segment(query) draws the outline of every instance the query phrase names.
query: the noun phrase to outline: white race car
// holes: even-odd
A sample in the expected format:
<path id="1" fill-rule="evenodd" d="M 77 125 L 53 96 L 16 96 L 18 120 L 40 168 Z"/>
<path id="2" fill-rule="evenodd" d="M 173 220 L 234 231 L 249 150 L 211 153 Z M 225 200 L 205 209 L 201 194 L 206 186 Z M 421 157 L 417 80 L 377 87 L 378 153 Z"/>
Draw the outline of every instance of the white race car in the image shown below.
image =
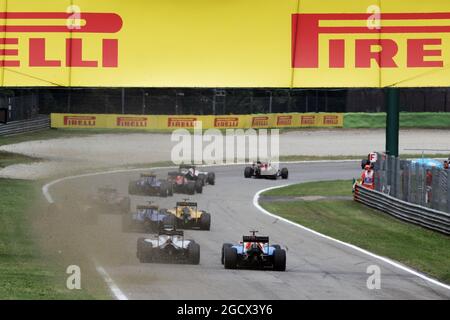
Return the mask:
<path id="1" fill-rule="evenodd" d="M 212 172 L 199 171 L 195 166 L 191 165 L 181 164 L 179 168 L 179 172 L 186 176 L 189 180 L 201 180 L 203 185 L 209 184 L 211 185 L 215 185 L 215 174 L 216 173 Z"/>
<path id="2" fill-rule="evenodd" d="M 183 231 L 179 231 L 174 229 L 162 229 L 154 238 L 139 238 L 137 242 L 137 257 L 141 263 L 156 262 L 180 263 L 193 264 L 199 264 L 200 258 L 200 246 L 193 240 L 185 240 Z"/>
<path id="3" fill-rule="evenodd" d="M 262 162 L 258 161 L 258 162 L 252 164 L 252 166 L 245 167 L 244 174 L 245 178 L 249 178 L 253 177 L 258 178 L 263 178 L 276 179 L 280 177 L 283 179 L 288 179 L 289 172 L 287 168 L 280 169 L 276 166 L 268 162 Z"/>

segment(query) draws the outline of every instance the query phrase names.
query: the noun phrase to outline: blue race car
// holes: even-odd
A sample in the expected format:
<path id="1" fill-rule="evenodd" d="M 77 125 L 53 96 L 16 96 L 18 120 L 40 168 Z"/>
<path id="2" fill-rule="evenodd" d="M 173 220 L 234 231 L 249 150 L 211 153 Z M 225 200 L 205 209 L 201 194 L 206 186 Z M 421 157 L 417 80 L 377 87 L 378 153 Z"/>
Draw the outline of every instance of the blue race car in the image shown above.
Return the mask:
<path id="1" fill-rule="evenodd" d="M 243 241 L 235 245 L 228 243 L 223 244 L 222 248 L 221 261 L 225 268 L 225 269 L 248 268 L 271 269 L 277 271 L 285 271 L 286 267 L 286 252 L 278 245 L 269 245 L 269 237 L 265 236 L 256 236 L 257 231 L 249 231 L 253 234 L 249 236 L 243 236 Z"/>
<path id="2" fill-rule="evenodd" d="M 150 204 L 148 205 L 138 205 L 136 208 L 136 212 L 129 214 L 124 214 L 122 217 L 122 232 L 134 232 L 149 233 L 154 232 L 158 230 L 164 226 L 174 226 L 176 222 L 175 219 L 176 219 L 173 215 L 166 213 L 166 210 L 160 210 L 158 206 Z"/>
<path id="3" fill-rule="evenodd" d="M 141 174 L 139 180 L 130 182 L 129 185 L 128 191 L 130 195 L 144 195 L 149 196 L 154 195 L 158 195 L 162 197 L 173 196 L 173 188 L 171 183 L 165 180 L 157 179 L 156 175 L 152 173 L 148 174 Z"/>

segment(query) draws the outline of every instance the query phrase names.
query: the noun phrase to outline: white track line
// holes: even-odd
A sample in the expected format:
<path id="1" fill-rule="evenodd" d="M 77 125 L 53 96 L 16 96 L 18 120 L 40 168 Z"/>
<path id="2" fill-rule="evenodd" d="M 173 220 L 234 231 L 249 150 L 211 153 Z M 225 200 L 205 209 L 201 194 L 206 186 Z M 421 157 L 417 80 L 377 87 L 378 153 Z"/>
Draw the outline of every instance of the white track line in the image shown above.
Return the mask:
<path id="1" fill-rule="evenodd" d="M 420 278 L 441 287 L 445 289 L 450 290 L 450 286 L 438 281 L 438 280 L 429 277 L 413 269 L 406 267 L 399 263 L 384 257 L 380 256 L 361 248 L 356 246 L 336 239 L 313 230 L 294 222 L 274 214 L 266 210 L 260 206 L 259 201 L 260 195 L 264 192 L 275 189 L 282 188 L 293 184 L 284 184 L 286 185 L 277 186 L 268 188 L 258 191 L 255 195 L 253 199 L 253 205 L 260 211 L 265 214 L 302 229 L 315 235 L 337 243 L 341 245 L 345 246 L 382 261 L 388 264 Z"/>
<path id="2" fill-rule="evenodd" d="M 121 290 L 109 275 L 103 267 L 99 264 L 97 262 L 94 258 L 93 260 L 96 268 L 96 270 L 102 277 L 109 288 L 114 297 L 118 300 L 129 300 L 128 298 Z"/>
<path id="3" fill-rule="evenodd" d="M 152 167 L 154 168 L 123 169 L 92 173 L 83 174 L 61 178 L 50 182 L 46 184 L 42 187 L 42 192 L 48 203 L 53 204 L 54 201 L 49 191 L 49 188 L 54 185 L 64 181 L 71 180 L 79 178 L 100 175 L 128 172 L 146 170 L 152 170 L 172 168 L 174 167 Z M 101 276 L 109 288 L 115 299 L 120 300 L 128 300 L 128 298 L 121 290 L 113 280 L 102 266 L 94 259 L 92 259 L 95 265 L 97 271 Z"/>
<path id="4" fill-rule="evenodd" d="M 427 277 L 414 270 L 406 268 L 399 264 L 347 243 L 334 239 L 302 226 L 293 222 L 277 216 L 267 211 L 258 205 L 258 201 L 259 195 L 263 192 L 269 190 L 283 187 L 288 185 L 284 185 L 261 190 L 253 197 L 253 203 L 258 209 L 267 214 L 311 232 L 315 234 L 339 243 L 382 260 L 403 270 L 405 270 L 426 280 L 442 286 L 447 289 L 450 289 L 450 287 L 435 280 Z M 121 173 L 146 170 L 172 169 L 178 167 L 174 166 L 169 166 L 167 167 L 152 167 L 128 169 L 121 169 L 98 172 L 81 174 L 62 178 L 54 180 L 46 184 L 42 188 L 42 192 L 48 203 L 55 203 L 49 191 L 50 187 L 64 181 L 87 177 L 109 174 Z M 116 299 L 121 300 L 127 300 L 126 296 L 119 288 L 101 265 L 94 261 L 97 271 L 106 283 Z M 280 161 L 280 163 L 319 163 L 342 162 L 349 162 L 360 161 L 356 159 L 347 159 L 343 160 L 318 160 L 296 161 Z M 232 165 L 243 165 L 247 163 L 235 163 L 233 164 L 203 165 L 197 167 L 231 166 Z"/>

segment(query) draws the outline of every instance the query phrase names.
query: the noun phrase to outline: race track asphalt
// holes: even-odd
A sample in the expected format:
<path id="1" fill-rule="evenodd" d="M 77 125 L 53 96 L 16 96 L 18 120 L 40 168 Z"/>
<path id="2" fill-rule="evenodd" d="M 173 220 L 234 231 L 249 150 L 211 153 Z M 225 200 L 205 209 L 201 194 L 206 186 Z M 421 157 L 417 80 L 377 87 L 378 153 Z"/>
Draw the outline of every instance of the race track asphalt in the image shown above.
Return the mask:
<path id="1" fill-rule="evenodd" d="M 351 179 L 360 173 L 357 162 L 334 162 L 330 163 L 313 163 L 287 164 L 291 175 L 288 181 L 243 179 L 243 166 L 237 165 L 211 168 L 216 172 L 216 186 L 206 186 L 203 193 L 189 198 L 198 202 L 199 208 L 209 211 L 212 216 L 211 231 L 185 231 L 186 238 L 195 239 L 201 246 L 201 265 L 141 264 L 136 257 L 136 241 L 140 234 L 134 233 L 121 233 L 119 215 L 102 215 L 99 224 L 101 231 L 96 241 L 105 243 L 100 249 L 89 253 L 90 248 L 86 248 L 87 254 L 91 254 L 106 271 L 125 295 L 130 299 L 316 299 L 450 299 L 450 291 L 375 258 L 264 214 L 253 205 L 253 197 L 259 190 L 283 184 L 322 180 Z M 287 249 L 287 272 L 243 270 L 225 270 L 220 262 L 221 245 L 225 242 L 237 242 L 252 229 L 259 230 L 261 235 L 269 235 L 271 243 L 277 243 Z M 126 194 L 129 181 L 138 177 L 139 172 L 127 172 L 86 177 L 64 181 L 50 188 L 53 198 L 68 197 L 67 193 L 76 180 L 76 189 L 88 192 L 105 185 L 111 185 Z M 133 205 L 151 200 L 163 207 L 170 207 L 187 196 L 177 194 L 166 199 L 155 197 L 132 197 Z M 366 285 L 369 275 L 365 272 L 370 264 L 381 267 L 381 290 L 369 290 Z M 155 170 L 162 178 L 169 170 Z"/>

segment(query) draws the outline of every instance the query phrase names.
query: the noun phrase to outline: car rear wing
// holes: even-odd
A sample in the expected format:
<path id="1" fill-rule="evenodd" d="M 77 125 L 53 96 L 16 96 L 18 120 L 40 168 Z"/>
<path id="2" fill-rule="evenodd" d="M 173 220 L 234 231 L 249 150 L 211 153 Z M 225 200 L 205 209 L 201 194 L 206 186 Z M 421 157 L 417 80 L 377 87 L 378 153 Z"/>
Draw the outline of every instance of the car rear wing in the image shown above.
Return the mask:
<path id="1" fill-rule="evenodd" d="M 141 173 L 140 176 L 141 178 L 148 177 L 156 177 L 156 174 L 154 173 Z"/>
<path id="2" fill-rule="evenodd" d="M 167 235 L 172 236 L 176 235 L 180 236 L 184 236 L 184 232 L 181 230 L 173 230 L 161 228 L 158 233 L 158 235 Z"/>
<path id="3" fill-rule="evenodd" d="M 176 205 L 178 207 L 197 207 L 197 203 L 195 202 L 177 202 Z"/>
<path id="4" fill-rule="evenodd" d="M 179 169 L 188 169 L 192 168 L 195 169 L 195 166 L 186 164 L 181 164 L 179 167 Z"/>
<path id="5" fill-rule="evenodd" d="M 269 237 L 267 236 L 243 236 L 243 242 L 254 242 L 265 243 L 269 243 Z"/>
<path id="6" fill-rule="evenodd" d="M 156 205 L 137 205 L 136 208 L 137 210 L 146 209 L 153 209 L 157 210 L 160 208 Z"/>

